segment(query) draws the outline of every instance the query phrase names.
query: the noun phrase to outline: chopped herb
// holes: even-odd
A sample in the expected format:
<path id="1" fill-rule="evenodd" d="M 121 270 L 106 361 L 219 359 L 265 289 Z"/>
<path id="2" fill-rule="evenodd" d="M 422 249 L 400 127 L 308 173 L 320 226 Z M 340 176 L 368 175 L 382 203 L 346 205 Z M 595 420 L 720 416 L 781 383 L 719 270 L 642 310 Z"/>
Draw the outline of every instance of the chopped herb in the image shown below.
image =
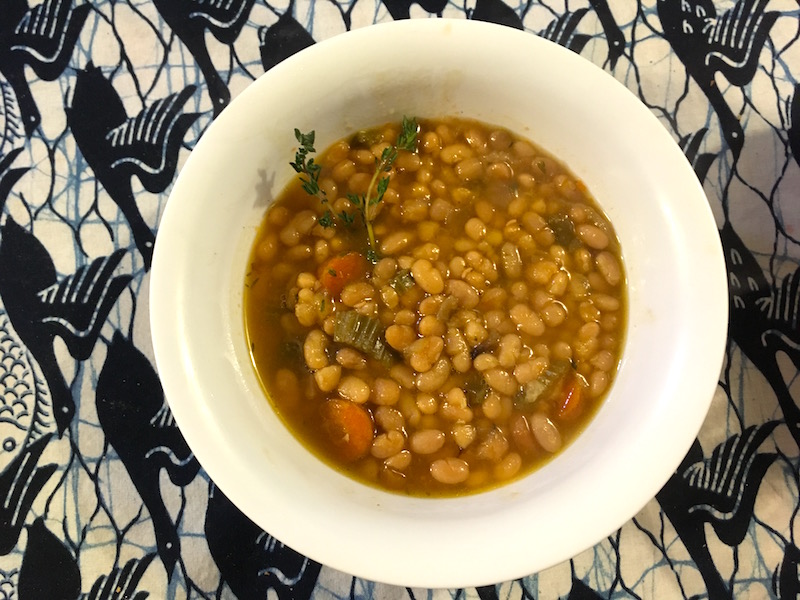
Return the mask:
<path id="1" fill-rule="evenodd" d="M 358 313 L 354 310 L 336 311 L 333 337 L 335 342 L 344 344 L 353 347 L 385 364 L 391 364 L 393 359 L 391 349 L 386 343 L 384 337 L 384 328 L 379 319 Z"/>
<path id="2" fill-rule="evenodd" d="M 555 360 L 551 364 L 538 378 L 522 386 L 515 400 L 519 404 L 528 405 L 532 404 L 540 399 L 546 399 L 555 389 L 557 384 L 563 380 L 572 367 L 571 361 L 562 360 Z"/>
<path id="3" fill-rule="evenodd" d="M 414 279 L 409 269 L 402 269 L 396 273 L 394 277 L 389 281 L 389 285 L 400 295 L 415 285 Z"/>
<path id="4" fill-rule="evenodd" d="M 327 272 L 332 276 L 335 277 L 337 276 L 337 272 L 335 269 L 331 268 L 329 268 Z"/>

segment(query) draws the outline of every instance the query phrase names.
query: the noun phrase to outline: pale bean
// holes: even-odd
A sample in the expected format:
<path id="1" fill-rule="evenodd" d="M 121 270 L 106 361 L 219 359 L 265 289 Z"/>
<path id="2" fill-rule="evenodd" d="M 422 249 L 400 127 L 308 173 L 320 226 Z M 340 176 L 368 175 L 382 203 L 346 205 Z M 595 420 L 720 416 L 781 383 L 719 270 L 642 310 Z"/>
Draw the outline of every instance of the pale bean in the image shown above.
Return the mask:
<path id="1" fill-rule="evenodd" d="M 436 396 L 430 393 L 419 393 L 416 398 L 416 404 L 422 414 L 427 415 L 434 415 L 439 409 L 439 404 Z"/>
<path id="2" fill-rule="evenodd" d="M 481 440 L 477 449 L 477 454 L 479 458 L 493 462 L 499 461 L 507 452 L 509 448 L 509 443 L 502 431 L 499 428 L 495 427 L 488 431 L 483 440 Z"/>
<path id="3" fill-rule="evenodd" d="M 486 169 L 486 175 L 491 179 L 499 181 L 506 181 L 512 179 L 513 175 L 513 170 L 506 162 L 492 162 Z"/>
<path id="4" fill-rule="evenodd" d="M 474 152 L 467 145 L 458 143 L 459 144 L 451 144 L 441 149 L 439 156 L 441 161 L 448 165 L 453 165 L 465 159 L 473 156 Z"/>
<path id="5" fill-rule="evenodd" d="M 412 454 L 407 450 L 403 450 L 398 453 L 384 460 L 385 466 L 393 470 L 401 472 L 406 470 L 410 465 L 412 461 Z"/>
<path id="6" fill-rule="evenodd" d="M 520 331 L 533 336 L 541 336 L 545 331 L 545 325 L 540 316 L 527 305 L 519 303 L 513 306 L 509 312 L 511 318 Z"/>
<path id="7" fill-rule="evenodd" d="M 430 153 L 438 152 L 441 148 L 441 139 L 437 133 L 432 131 L 427 131 L 422 136 L 420 142 L 420 147 L 423 152 Z"/>
<path id="8" fill-rule="evenodd" d="M 591 224 L 585 223 L 580 225 L 576 229 L 576 233 L 583 243 L 593 249 L 602 250 L 606 248 L 609 244 L 609 237 L 601 228 Z"/>
<path id="9" fill-rule="evenodd" d="M 545 324 L 549 327 L 556 327 L 562 324 L 567 319 L 567 311 L 563 304 L 559 302 L 551 301 L 544 305 L 540 311 L 540 315 Z"/>
<path id="10" fill-rule="evenodd" d="M 446 325 L 434 315 L 426 315 L 420 319 L 418 326 L 418 332 L 420 336 L 443 336 L 446 332 Z"/>
<path id="11" fill-rule="evenodd" d="M 499 365 L 505 368 L 510 368 L 515 365 L 520 355 L 522 348 L 522 340 L 517 334 L 506 334 L 499 340 L 497 355 Z"/>
<path id="12" fill-rule="evenodd" d="M 605 311 L 612 312 L 618 310 L 620 306 L 620 301 L 615 297 L 605 294 L 592 294 L 592 300 L 597 308 L 601 311 Z"/>
<path id="13" fill-rule="evenodd" d="M 486 225 L 481 219 L 474 217 L 467 220 L 464 226 L 464 232 L 469 238 L 475 241 L 481 241 L 486 236 Z"/>
<path id="14" fill-rule="evenodd" d="M 547 224 L 544 218 L 536 212 L 532 211 L 528 211 L 522 215 L 519 221 L 522 227 L 530 234 L 534 234 L 545 230 Z"/>
<path id="15" fill-rule="evenodd" d="M 488 370 L 483 373 L 484 378 L 489 386 L 500 394 L 505 395 L 512 395 L 518 390 L 518 383 L 508 371 L 500 368 L 494 368 Z"/>
<path id="16" fill-rule="evenodd" d="M 394 255 L 404 250 L 413 240 L 413 233 L 404 231 L 398 231 L 385 236 L 381 241 L 380 249 L 382 254 L 387 255 Z"/>
<path id="17" fill-rule="evenodd" d="M 344 368 L 352 370 L 360 370 L 365 368 L 367 364 L 366 358 L 357 350 L 353 348 L 346 347 L 339 349 L 336 353 L 335 358 L 336 362 Z"/>
<path id="18" fill-rule="evenodd" d="M 416 322 L 417 316 L 415 312 L 408 309 L 402 309 L 397 312 L 395 316 L 394 323 L 400 325 L 412 325 Z"/>
<path id="19" fill-rule="evenodd" d="M 394 309 L 398 306 L 399 302 L 399 296 L 396 290 L 389 285 L 385 285 L 380 288 L 380 292 L 381 301 L 390 309 Z"/>
<path id="20" fill-rule="evenodd" d="M 437 336 L 430 336 L 418 339 L 406 347 L 405 351 L 410 366 L 419 373 L 427 372 L 438 361 L 444 346 L 444 342 L 442 338 Z"/>
<path id="21" fill-rule="evenodd" d="M 601 350 L 590 359 L 590 364 L 601 371 L 609 371 L 614 368 L 615 361 L 614 356 L 607 350 Z"/>
<path id="22" fill-rule="evenodd" d="M 473 420 L 473 411 L 467 407 L 461 407 L 452 405 L 445 401 L 439 409 L 439 415 L 440 417 L 450 421 L 468 423 Z"/>
<path id="23" fill-rule="evenodd" d="M 459 179 L 465 182 L 471 181 L 479 179 L 483 176 L 484 170 L 483 164 L 480 158 L 476 157 L 470 157 L 462 160 L 455 164 L 454 170 Z"/>
<path id="24" fill-rule="evenodd" d="M 296 281 L 298 287 L 306 289 L 312 289 L 317 282 L 317 278 L 311 273 L 303 272 L 298 274 Z"/>
<path id="25" fill-rule="evenodd" d="M 601 329 L 599 324 L 594 321 L 583 324 L 578 331 L 578 339 L 584 341 L 589 339 L 598 337 Z"/>
<path id="26" fill-rule="evenodd" d="M 439 246 L 430 241 L 417 247 L 413 251 L 413 257 L 416 259 L 426 259 L 433 262 L 438 260 L 441 250 Z"/>
<path id="27" fill-rule="evenodd" d="M 324 332 L 319 329 L 314 329 L 307 334 L 304 342 L 303 349 L 305 361 L 308 367 L 313 370 L 320 369 L 328 365 L 328 359 L 326 351 L 328 339 Z"/>
<path id="28" fill-rule="evenodd" d="M 343 183 L 349 180 L 356 172 L 356 164 L 351 160 L 345 159 L 335 165 L 331 171 L 331 177 L 338 183 Z"/>
<path id="29" fill-rule="evenodd" d="M 518 279 L 522 273 L 522 260 L 517 246 L 510 242 L 505 242 L 501 248 L 501 263 L 506 276 L 513 279 Z"/>
<path id="30" fill-rule="evenodd" d="M 476 439 L 477 433 L 475 426 L 469 423 L 455 423 L 451 429 L 451 436 L 461 450 L 466 448 Z"/>
<path id="31" fill-rule="evenodd" d="M 595 261 L 598 270 L 609 285 L 614 286 L 618 285 L 622 277 L 620 266 L 615 256 L 610 251 L 602 251 L 596 256 Z"/>
<path id="32" fill-rule="evenodd" d="M 554 343 L 552 347 L 552 355 L 554 359 L 569 360 L 571 359 L 573 354 L 571 345 L 565 341 L 561 340 Z"/>
<path id="33" fill-rule="evenodd" d="M 472 358 L 467 350 L 458 353 L 451 357 L 452 366 L 454 370 L 460 373 L 465 373 L 472 368 Z"/>
<path id="34" fill-rule="evenodd" d="M 435 480 L 446 485 L 454 485 L 466 481 L 469 476 L 469 465 L 465 460 L 454 457 L 448 457 L 446 458 L 438 459 L 432 462 L 430 468 L 430 473 Z"/>
<path id="35" fill-rule="evenodd" d="M 404 388 L 409 389 L 413 388 L 415 379 L 415 375 L 412 369 L 407 365 L 398 363 L 391 367 L 390 372 L 390 376 Z"/>
<path id="36" fill-rule="evenodd" d="M 499 361 L 497 357 L 490 353 L 481 353 L 475 357 L 473 361 L 473 365 L 477 371 L 487 371 L 496 367 L 499 365 Z"/>
<path id="37" fill-rule="evenodd" d="M 412 275 L 416 283 L 426 292 L 430 294 L 439 294 L 443 292 L 444 288 L 444 281 L 441 273 L 433 265 L 428 259 L 419 259 L 414 262 L 411 268 Z"/>
<path id="38" fill-rule="evenodd" d="M 522 459 L 519 453 L 513 452 L 509 452 L 500 462 L 493 467 L 493 473 L 496 479 L 501 480 L 506 480 L 511 478 L 519 472 L 522 464 Z"/>
<path id="39" fill-rule="evenodd" d="M 416 386 L 419 391 L 426 392 L 431 392 L 439 389 L 445 382 L 449 376 L 451 371 L 449 361 L 445 358 L 440 358 L 432 368 L 427 371 L 418 374 L 416 380 Z"/>
<path id="40" fill-rule="evenodd" d="M 409 439 L 409 446 L 412 452 L 419 454 L 431 454 L 436 452 L 442 448 L 446 440 L 446 435 L 441 430 L 435 429 L 424 429 L 412 433 Z"/>
<path id="41" fill-rule="evenodd" d="M 570 278 L 567 272 L 563 270 L 559 270 L 551 279 L 547 289 L 548 293 L 555 297 L 562 297 L 566 292 L 570 283 Z"/>
<path id="42" fill-rule="evenodd" d="M 589 378 L 589 393 L 594 398 L 599 398 L 607 389 L 609 382 L 609 377 L 607 373 L 603 371 L 593 371 Z"/>
<path id="43" fill-rule="evenodd" d="M 378 406 L 374 408 L 373 413 L 375 421 L 379 427 L 385 431 L 398 430 L 404 429 L 405 421 L 401 412 L 395 408 L 387 406 Z"/>
<path id="44" fill-rule="evenodd" d="M 536 412 L 531 415 L 528 420 L 531 430 L 536 440 L 543 449 L 548 452 L 553 453 L 557 452 L 562 446 L 562 440 L 560 432 L 556 426 L 547 416 L 542 413 Z"/>
<path id="45" fill-rule="evenodd" d="M 446 290 L 447 294 L 456 298 L 462 308 L 469 309 L 475 308 L 480 303 L 480 296 L 477 290 L 466 282 L 460 279 L 448 279 L 446 286 Z"/>
<path id="46" fill-rule="evenodd" d="M 544 371 L 547 367 L 549 363 L 544 357 L 538 357 L 537 358 L 523 362 L 515 366 L 513 373 L 515 378 L 520 385 L 523 385 L 538 378 Z"/>
<path id="47" fill-rule="evenodd" d="M 398 383 L 391 379 L 379 377 L 373 382 L 372 389 L 372 401 L 378 405 L 391 406 L 398 402 L 400 395 L 400 387 Z"/>
<path id="48" fill-rule="evenodd" d="M 559 271 L 559 267 L 554 262 L 547 260 L 541 260 L 532 264 L 528 271 L 528 277 L 535 283 L 542 285 L 549 284 L 553 276 Z"/>
<path id="49" fill-rule="evenodd" d="M 413 342 L 417 339 L 416 333 L 411 325 L 400 325 L 394 324 L 387 327 L 384 335 L 387 343 L 393 348 L 399 351 L 403 351 L 405 349 Z"/>
<path id="50" fill-rule="evenodd" d="M 354 307 L 364 301 L 373 299 L 376 295 L 376 291 L 371 284 L 364 282 L 348 283 L 342 290 L 340 294 L 341 301 L 347 306 Z"/>
<path id="51" fill-rule="evenodd" d="M 488 337 L 489 333 L 482 324 L 475 320 L 468 321 L 464 328 L 464 334 L 467 341 L 472 347 L 474 347 L 485 341 Z"/>
<path id="52" fill-rule="evenodd" d="M 370 387 L 365 381 L 358 377 L 353 375 L 349 375 L 342 378 L 339 383 L 337 391 L 339 395 L 343 398 L 359 404 L 365 403 L 370 398 Z"/>
<path id="53" fill-rule="evenodd" d="M 486 418 L 495 421 L 501 416 L 503 408 L 501 396 L 491 390 L 489 393 L 481 404 L 481 410 Z"/>
<path id="54" fill-rule="evenodd" d="M 324 392 L 328 392 L 337 388 L 341 375 L 341 365 L 328 365 L 317 370 L 314 374 L 315 383 L 320 390 Z"/>
<path id="55" fill-rule="evenodd" d="M 371 448 L 371 453 L 375 458 L 382 459 L 388 458 L 397 454 L 404 449 L 405 443 L 405 438 L 401 431 L 395 430 L 391 430 L 387 432 L 377 435 L 374 439 Z"/>

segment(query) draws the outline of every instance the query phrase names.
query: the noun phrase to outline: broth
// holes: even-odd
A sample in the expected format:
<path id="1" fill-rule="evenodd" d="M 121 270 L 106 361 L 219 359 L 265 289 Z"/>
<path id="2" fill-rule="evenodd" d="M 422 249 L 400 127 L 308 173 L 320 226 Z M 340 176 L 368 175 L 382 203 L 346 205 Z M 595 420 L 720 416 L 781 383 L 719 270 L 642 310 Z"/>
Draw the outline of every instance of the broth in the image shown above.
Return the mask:
<path id="1" fill-rule="evenodd" d="M 612 226 L 580 180 L 540 148 L 506 130 L 470 119 L 420 119 L 415 151 L 400 151 L 391 169 L 384 197 L 373 209 L 374 251 L 369 245 L 365 225 L 351 195 L 365 195 L 384 149 L 395 141 L 403 128 L 397 122 L 357 133 L 332 145 L 319 156 L 319 185 L 328 203 L 308 194 L 296 178 L 269 208 L 254 243 L 245 284 L 245 322 L 253 363 L 270 401 L 295 436 L 325 462 L 367 484 L 414 496 L 450 496 L 486 490 L 529 473 L 562 450 L 585 427 L 609 390 L 619 363 L 626 325 L 625 277 L 620 247 Z"/>

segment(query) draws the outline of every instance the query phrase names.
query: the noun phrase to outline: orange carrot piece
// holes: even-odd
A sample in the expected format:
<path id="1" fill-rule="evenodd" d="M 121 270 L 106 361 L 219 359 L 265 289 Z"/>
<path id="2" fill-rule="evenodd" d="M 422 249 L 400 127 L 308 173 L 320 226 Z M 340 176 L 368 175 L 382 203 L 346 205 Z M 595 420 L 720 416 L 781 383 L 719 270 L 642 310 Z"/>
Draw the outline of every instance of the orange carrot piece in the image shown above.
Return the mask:
<path id="1" fill-rule="evenodd" d="M 371 415 L 364 407 L 349 400 L 337 399 L 332 399 L 325 402 L 322 408 L 323 425 L 334 447 L 342 459 L 349 461 L 354 461 L 366 455 L 370 450 L 374 437 L 374 427 Z"/>
<path id="2" fill-rule="evenodd" d="M 583 412 L 583 387 L 582 382 L 579 377 L 573 375 L 567 378 L 563 388 L 560 402 L 558 404 L 557 417 L 562 420 L 570 421 L 575 419 Z"/>
<path id="3" fill-rule="evenodd" d="M 320 270 L 319 277 L 321 284 L 331 297 L 338 297 L 343 288 L 349 283 L 362 279 L 366 275 L 367 269 L 367 262 L 364 256 L 357 252 L 352 252 L 339 256 L 333 257 L 323 264 Z"/>

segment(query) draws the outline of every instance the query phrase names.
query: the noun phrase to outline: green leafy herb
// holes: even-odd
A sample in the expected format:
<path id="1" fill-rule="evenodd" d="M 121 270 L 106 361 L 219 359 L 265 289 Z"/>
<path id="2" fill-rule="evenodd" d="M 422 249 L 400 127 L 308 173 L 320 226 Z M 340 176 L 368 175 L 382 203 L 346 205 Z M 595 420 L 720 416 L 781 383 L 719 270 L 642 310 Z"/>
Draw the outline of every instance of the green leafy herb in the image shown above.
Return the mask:
<path id="1" fill-rule="evenodd" d="M 315 130 L 308 133 L 303 133 L 295 127 L 295 137 L 300 145 L 296 152 L 295 161 L 289 164 L 296 172 L 301 174 L 300 180 L 303 188 L 309 195 L 317 196 L 326 208 L 323 214 L 319 219 L 319 224 L 326 228 L 331 227 L 334 223 L 334 217 L 325 191 L 319 187 L 318 183 L 321 167 L 310 155 L 316 152 L 314 145 L 315 141 Z"/>
<path id="2" fill-rule="evenodd" d="M 347 198 L 357 209 L 366 227 L 368 240 L 367 258 L 375 263 L 378 258 L 378 250 L 372 223 L 375 216 L 375 207 L 381 203 L 388 188 L 390 178 L 388 174 L 401 151 L 415 151 L 416 147 L 418 128 L 416 119 L 403 117 L 401 131 L 394 145 L 387 146 L 375 161 L 375 170 L 365 195 L 348 194 Z M 345 225 L 351 225 L 355 219 L 354 214 L 342 211 L 334 215 L 330 208 L 330 204 L 324 190 L 320 188 L 318 182 L 321 168 L 310 155 L 314 154 L 315 131 L 303 134 L 299 129 L 295 129 L 295 136 L 300 145 L 296 153 L 295 161 L 290 164 L 295 171 L 301 174 L 302 187 L 310 195 L 317 196 L 326 208 L 319 220 L 320 226 L 331 227 L 337 218 Z M 358 139 L 366 141 L 369 136 L 368 132 L 359 132 Z"/>

